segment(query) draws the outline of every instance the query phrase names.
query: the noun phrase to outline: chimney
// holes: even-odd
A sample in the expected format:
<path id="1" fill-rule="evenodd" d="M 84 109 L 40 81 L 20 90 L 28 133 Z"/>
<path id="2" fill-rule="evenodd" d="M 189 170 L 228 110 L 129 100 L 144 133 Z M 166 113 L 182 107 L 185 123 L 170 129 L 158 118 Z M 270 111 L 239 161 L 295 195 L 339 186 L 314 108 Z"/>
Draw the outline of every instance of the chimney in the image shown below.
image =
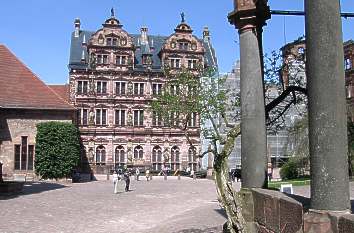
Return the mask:
<path id="1" fill-rule="evenodd" d="M 148 28 L 146 27 L 142 27 L 141 30 L 141 42 L 140 40 L 141 45 L 149 44 L 148 43 L 148 35 L 147 37 Z"/>
<path id="2" fill-rule="evenodd" d="M 77 39 L 78 38 L 80 33 L 80 29 L 81 23 L 79 18 L 76 18 L 74 22 L 75 27 L 75 31 L 74 35 Z"/>
<path id="3" fill-rule="evenodd" d="M 205 26 L 203 30 L 203 40 L 206 42 L 210 42 L 210 32 L 207 26 Z"/>

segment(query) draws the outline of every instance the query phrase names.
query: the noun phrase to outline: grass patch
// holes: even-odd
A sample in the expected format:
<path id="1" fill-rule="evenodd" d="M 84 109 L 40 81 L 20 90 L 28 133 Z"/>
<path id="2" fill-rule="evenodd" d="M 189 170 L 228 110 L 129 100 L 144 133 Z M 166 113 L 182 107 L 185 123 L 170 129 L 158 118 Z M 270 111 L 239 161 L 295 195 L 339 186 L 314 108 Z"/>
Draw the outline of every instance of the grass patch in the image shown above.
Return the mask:
<path id="1" fill-rule="evenodd" d="M 310 185 L 310 179 L 306 178 L 300 178 L 298 179 L 282 181 L 274 181 L 268 182 L 268 188 L 273 188 L 280 189 L 281 185 L 284 184 L 292 184 L 294 186 L 301 186 Z"/>

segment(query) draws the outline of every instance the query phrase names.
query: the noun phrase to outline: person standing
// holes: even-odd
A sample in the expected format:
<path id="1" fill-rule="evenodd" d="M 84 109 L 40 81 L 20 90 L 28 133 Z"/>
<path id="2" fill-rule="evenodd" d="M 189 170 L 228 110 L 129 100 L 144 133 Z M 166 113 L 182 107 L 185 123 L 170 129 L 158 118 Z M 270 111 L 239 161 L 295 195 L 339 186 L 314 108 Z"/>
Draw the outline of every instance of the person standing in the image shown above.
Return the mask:
<path id="1" fill-rule="evenodd" d="M 145 172 L 146 180 L 149 181 L 150 172 L 148 168 Z"/>
<path id="2" fill-rule="evenodd" d="M 139 181 L 139 178 L 140 172 L 139 168 L 136 168 L 136 172 L 135 170 L 136 176 L 136 180 Z"/>
<path id="3" fill-rule="evenodd" d="M 126 183 L 125 191 L 128 192 L 129 191 L 130 181 L 130 173 L 128 169 L 124 174 L 124 178 Z"/>
<path id="4" fill-rule="evenodd" d="M 117 194 L 118 192 L 118 175 L 116 171 L 113 172 L 113 176 L 114 190 L 114 194 Z"/>

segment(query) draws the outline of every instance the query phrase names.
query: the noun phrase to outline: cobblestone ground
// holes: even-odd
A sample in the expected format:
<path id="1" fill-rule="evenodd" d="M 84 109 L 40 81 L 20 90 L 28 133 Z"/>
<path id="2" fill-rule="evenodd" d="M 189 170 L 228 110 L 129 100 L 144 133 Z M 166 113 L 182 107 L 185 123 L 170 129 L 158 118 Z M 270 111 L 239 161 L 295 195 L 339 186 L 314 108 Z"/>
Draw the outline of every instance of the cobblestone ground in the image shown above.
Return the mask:
<path id="1" fill-rule="evenodd" d="M 61 232 L 121 232 L 154 233 L 184 233 L 221 232 L 221 226 L 226 220 L 217 200 L 214 181 L 208 180 L 194 180 L 187 178 L 181 180 L 171 179 L 164 181 L 160 177 L 149 182 L 145 181 L 132 181 L 130 192 L 123 192 L 124 186 L 123 182 L 120 183 L 120 194 L 113 194 L 113 184 L 109 181 L 99 181 L 87 183 L 72 184 L 38 183 L 30 183 L 24 187 L 24 194 L 14 197 L 0 197 L 0 233 Z"/>

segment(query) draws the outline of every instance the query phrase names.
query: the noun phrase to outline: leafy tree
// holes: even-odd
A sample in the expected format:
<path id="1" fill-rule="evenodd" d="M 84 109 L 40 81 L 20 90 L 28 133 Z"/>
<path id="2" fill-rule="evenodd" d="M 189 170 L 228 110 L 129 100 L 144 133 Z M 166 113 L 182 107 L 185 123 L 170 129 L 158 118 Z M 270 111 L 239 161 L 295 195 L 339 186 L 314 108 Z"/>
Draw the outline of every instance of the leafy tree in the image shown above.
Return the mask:
<path id="1" fill-rule="evenodd" d="M 45 179 L 56 179 L 70 176 L 73 169 L 78 165 L 80 157 L 80 150 L 79 131 L 73 124 L 60 122 L 46 122 L 37 124 L 36 146 L 35 169 L 36 174 Z"/>
<path id="2" fill-rule="evenodd" d="M 200 70 L 192 72 L 184 69 L 178 72 L 170 71 L 167 67 L 166 72 L 167 79 L 162 94 L 158 95 L 151 105 L 153 113 L 158 115 L 164 119 L 165 123 L 183 130 L 188 141 L 191 143 L 190 137 L 194 132 L 187 127 L 193 113 L 197 113 L 200 117 L 201 123 L 210 122 L 211 128 L 203 129 L 203 136 L 209 140 L 211 146 L 200 154 L 200 158 L 209 153 L 214 154 L 214 167 L 215 181 L 220 203 L 224 208 L 228 217 L 227 227 L 230 232 L 246 232 L 244 219 L 241 212 L 242 197 L 235 191 L 229 182 L 228 163 L 228 158 L 234 148 L 236 138 L 241 134 L 240 121 L 234 121 L 240 117 L 239 111 L 240 103 L 239 93 L 235 93 L 231 92 L 227 89 L 220 88 L 225 84 L 225 78 L 217 76 L 215 70 Z M 305 98 L 299 98 L 299 93 L 306 96 L 306 88 L 294 85 L 290 85 L 285 89 L 280 82 L 283 68 L 282 63 L 277 60 L 283 57 L 274 52 L 269 59 L 266 59 L 265 72 L 265 83 L 266 91 L 269 87 L 276 86 L 279 91 L 277 96 L 269 99 L 265 108 L 268 126 L 276 125 L 275 130 L 285 122 L 283 115 L 289 110 L 292 105 L 302 102 Z M 228 114 L 229 111 L 235 112 L 232 115 Z M 294 75 L 290 72 L 289 76 Z"/>

